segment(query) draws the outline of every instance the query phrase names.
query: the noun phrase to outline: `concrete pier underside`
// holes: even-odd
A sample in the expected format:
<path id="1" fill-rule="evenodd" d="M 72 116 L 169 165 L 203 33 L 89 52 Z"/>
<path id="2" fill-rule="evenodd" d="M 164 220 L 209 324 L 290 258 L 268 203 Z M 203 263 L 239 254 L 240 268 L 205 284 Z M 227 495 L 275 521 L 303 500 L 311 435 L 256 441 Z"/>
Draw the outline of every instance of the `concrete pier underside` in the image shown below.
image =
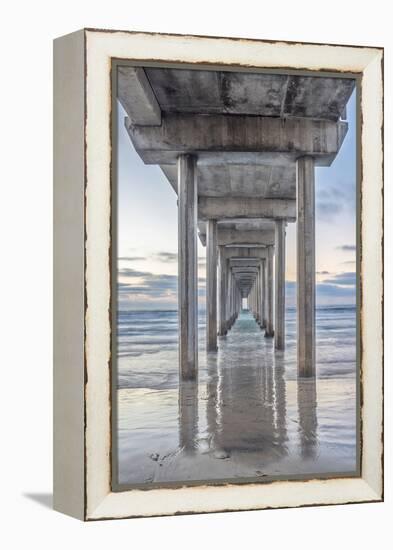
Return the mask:
<path id="1" fill-rule="evenodd" d="M 348 78 L 256 73 L 246 71 L 200 70 L 125 66 L 118 68 L 118 98 L 127 113 L 125 124 L 135 149 L 146 164 L 158 164 L 179 197 L 179 313 L 180 373 L 183 380 L 197 377 L 197 260 L 196 233 L 207 248 L 207 350 L 214 353 L 217 349 L 217 335 L 225 336 L 239 315 L 243 298 L 248 298 L 248 306 L 266 337 L 275 337 L 275 349 L 285 349 L 285 226 L 297 221 L 298 277 L 297 281 L 298 309 L 297 340 L 299 377 L 315 376 L 315 228 L 314 166 L 330 166 L 339 151 L 347 132 L 346 105 L 354 87 L 354 80 Z"/>

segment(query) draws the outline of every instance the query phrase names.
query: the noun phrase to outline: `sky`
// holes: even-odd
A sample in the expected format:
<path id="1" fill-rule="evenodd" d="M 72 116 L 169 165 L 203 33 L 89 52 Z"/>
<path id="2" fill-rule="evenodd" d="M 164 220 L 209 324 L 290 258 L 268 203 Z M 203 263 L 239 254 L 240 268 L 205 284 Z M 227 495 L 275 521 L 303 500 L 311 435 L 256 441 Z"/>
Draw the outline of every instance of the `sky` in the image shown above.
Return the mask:
<path id="1" fill-rule="evenodd" d="M 177 309 L 177 196 L 158 166 L 144 164 L 134 149 L 124 126 L 125 111 L 118 104 L 118 153 L 117 157 L 118 175 L 118 305 L 120 310 L 158 310 Z M 356 125 L 356 90 L 354 90 L 347 107 L 349 129 L 339 153 L 330 167 L 317 167 L 315 175 L 316 197 L 316 249 L 317 305 L 322 306 L 329 305 L 354 304 L 356 292 Z M 286 302 L 289 307 L 295 305 L 296 287 L 296 222 L 287 225 L 286 248 Z M 204 308 L 206 251 L 198 239 L 198 271 L 199 305 Z"/>

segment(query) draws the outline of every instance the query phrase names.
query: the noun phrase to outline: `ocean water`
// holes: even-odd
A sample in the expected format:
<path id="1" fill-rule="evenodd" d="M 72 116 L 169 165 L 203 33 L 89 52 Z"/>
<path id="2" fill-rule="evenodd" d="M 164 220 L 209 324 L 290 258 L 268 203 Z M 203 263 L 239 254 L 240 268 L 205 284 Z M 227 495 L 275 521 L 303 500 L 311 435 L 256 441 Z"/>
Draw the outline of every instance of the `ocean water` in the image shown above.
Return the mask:
<path id="1" fill-rule="evenodd" d="M 318 308 L 316 313 L 317 361 L 316 381 L 298 381 L 296 373 L 296 313 L 294 309 L 286 310 L 286 348 L 284 352 L 275 352 L 272 339 L 267 339 L 248 311 L 243 311 L 226 337 L 219 338 L 218 353 L 205 353 L 205 313 L 199 311 L 199 335 L 198 382 L 178 385 L 177 311 L 120 311 L 118 317 L 118 345 L 117 392 L 118 430 L 117 435 L 118 483 L 123 484 L 238 479 L 348 474 L 354 474 L 357 462 L 356 427 L 356 308 L 351 306 Z"/>

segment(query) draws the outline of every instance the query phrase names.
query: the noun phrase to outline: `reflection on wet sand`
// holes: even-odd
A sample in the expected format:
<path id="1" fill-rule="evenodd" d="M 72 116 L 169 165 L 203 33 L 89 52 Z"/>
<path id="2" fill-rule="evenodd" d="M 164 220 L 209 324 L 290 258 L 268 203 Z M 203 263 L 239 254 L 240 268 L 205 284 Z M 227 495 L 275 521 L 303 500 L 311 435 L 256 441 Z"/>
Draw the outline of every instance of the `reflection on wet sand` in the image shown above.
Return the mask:
<path id="1" fill-rule="evenodd" d="M 235 453 L 239 454 L 244 453 L 251 454 L 256 453 L 265 458 L 286 455 L 285 396 L 285 383 L 283 379 L 283 368 L 275 368 L 274 364 L 259 363 L 243 361 L 239 367 L 224 352 L 224 356 L 208 357 L 207 362 L 207 430 L 209 434 L 211 449 L 215 456 L 226 458 Z"/>
<path id="2" fill-rule="evenodd" d="M 206 353 L 200 349 L 199 380 L 186 382 L 175 388 L 171 387 L 145 390 L 129 388 L 119 390 L 119 483 L 134 483 L 262 478 L 282 476 L 323 474 L 329 472 L 353 472 L 356 456 L 354 441 L 348 442 L 348 434 L 353 428 L 355 405 L 355 377 L 336 379 L 297 379 L 293 374 L 297 370 L 290 341 L 286 352 L 274 352 L 273 343 L 263 337 L 263 333 L 249 313 L 243 313 L 227 336 L 222 337 L 218 353 Z"/>
<path id="3" fill-rule="evenodd" d="M 297 394 L 299 421 L 299 433 L 301 449 L 301 457 L 307 459 L 312 459 L 316 458 L 318 441 L 317 434 L 317 428 L 318 424 L 317 419 L 317 403 L 316 380 L 313 378 L 299 379 L 297 383 Z"/>
<path id="4" fill-rule="evenodd" d="M 181 450 L 188 453 L 191 453 L 195 451 L 197 447 L 198 433 L 198 384 L 194 381 L 184 381 L 179 388 L 179 445 Z"/>

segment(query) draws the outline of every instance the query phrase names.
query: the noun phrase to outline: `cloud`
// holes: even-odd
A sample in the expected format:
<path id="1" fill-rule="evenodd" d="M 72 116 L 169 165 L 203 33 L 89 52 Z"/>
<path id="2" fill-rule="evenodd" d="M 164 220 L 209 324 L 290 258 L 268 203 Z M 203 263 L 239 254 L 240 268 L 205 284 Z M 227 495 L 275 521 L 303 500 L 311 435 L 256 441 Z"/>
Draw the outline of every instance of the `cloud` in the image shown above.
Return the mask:
<path id="1" fill-rule="evenodd" d="M 178 261 L 178 254 L 172 252 L 162 251 L 154 254 L 148 257 L 138 256 L 123 256 L 118 258 L 118 260 L 125 261 L 145 261 L 149 259 L 155 259 L 164 263 L 174 263 Z M 202 257 L 198 259 L 198 265 L 202 267 L 206 265 L 206 258 Z"/>
<path id="2" fill-rule="evenodd" d="M 316 274 L 319 275 L 327 275 L 331 273 L 327 271 L 326 271 L 317 271 Z"/>
<path id="3" fill-rule="evenodd" d="M 345 182 L 324 183 L 323 186 L 318 186 L 316 193 L 316 202 L 317 214 L 320 219 L 324 221 L 330 221 L 338 214 L 347 209 L 354 210 L 356 205 L 355 199 L 356 195 L 355 190 L 355 182 L 349 180 Z"/>
<path id="4" fill-rule="evenodd" d="M 345 244 L 345 245 L 338 246 L 337 249 L 345 252 L 348 251 L 356 251 L 356 245 L 349 245 Z"/>
<path id="5" fill-rule="evenodd" d="M 337 282 L 333 283 L 324 281 L 316 284 L 316 298 L 318 306 L 333 305 L 355 304 L 356 298 L 356 289 L 355 282 L 353 278 L 353 274 L 340 274 L 329 280 Z M 296 282 L 292 281 L 286 281 L 286 302 L 288 306 L 296 307 Z M 344 279 L 343 277 L 340 283 L 338 282 L 343 275 L 348 276 L 345 283 L 343 283 Z"/>
<path id="6" fill-rule="evenodd" d="M 118 258 L 118 260 L 125 261 L 144 261 L 150 259 L 155 259 L 165 263 L 177 262 L 178 254 L 169 252 L 162 251 L 152 255 L 148 257 L 140 256 L 123 256 Z"/>
<path id="7" fill-rule="evenodd" d="M 154 274 L 150 272 L 136 270 L 129 268 L 119 269 L 119 276 L 127 280 L 118 283 L 118 291 L 123 297 L 127 296 L 131 299 L 136 296 L 140 299 L 142 295 L 146 299 L 163 299 L 172 301 L 176 298 L 177 292 L 177 276 L 165 274 Z M 134 279 L 138 279 L 138 282 L 134 281 Z"/>
<path id="8" fill-rule="evenodd" d="M 167 252 L 162 251 L 154 255 L 155 258 L 162 262 L 167 263 L 177 262 L 178 258 L 178 254 L 177 253 Z"/>
<path id="9" fill-rule="evenodd" d="M 145 271 L 141 271 L 130 268 L 123 268 L 118 270 L 118 275 L 123 277 L 134 278 L 141 278 L 148 277 L 152 276 L 152 273 Z"/>
<path id="10" fill-rule="evenodd" d="M 317 215 L 320 219 L 325 221 L 329 221 L 337 214 L 342 210 L 342 206 L 340 204 L 331 202 L 317 202 Z"/>
<path id="11" fill-rule="evenodd" d="M 317 296 L 337 298 L 337 297 L 344 298 L 351 298 L 355 296 L 355 290 L 353 285 L 346 287 L 342 287 L 334 284 L 324 283 L 326 282 L 317 284 L 317 288 L 316 290 Z"/>
<path id="12" fill-rule="evenodd" d="M 118 260 L 125 261 L 144 261 L 148 258 L 145 257 L 141 257 L 135 256 L 136 257 L 129 256 L 125 256 L 123 257 L 119 257 Z"/>
<path id="13" fill-rule="evenodd" d="M 139 256 L 123 256 L 118 258 L 118 260 L 123 261 L 127 261 L 131 262 L 136 261 L 145 261 L 149 259 L 157 260 L 163 263 L 174 263 L 178 261 L 178 254 L 171 252 L 161 251 L 147 257 Z M 202 258 L 198 258 L 198 264 L 201 268 L 206 266 L 206 258 Z"/>
<path id="14" fill-rule="evenodd" d="M 333 277 L 324 281 L 324 283 L 329 284 L 345 286 L 354 286 L 356 283 L 356 273 L 354 272 L 346 272 L 335 275 L 334 277 Z"/>
<path id="15" fill-rule="evenodd" d="M 349 261 L 340 262 L 343 264 L 354 264 L 357 262 L 354 260 L 347 260 Z"/>

